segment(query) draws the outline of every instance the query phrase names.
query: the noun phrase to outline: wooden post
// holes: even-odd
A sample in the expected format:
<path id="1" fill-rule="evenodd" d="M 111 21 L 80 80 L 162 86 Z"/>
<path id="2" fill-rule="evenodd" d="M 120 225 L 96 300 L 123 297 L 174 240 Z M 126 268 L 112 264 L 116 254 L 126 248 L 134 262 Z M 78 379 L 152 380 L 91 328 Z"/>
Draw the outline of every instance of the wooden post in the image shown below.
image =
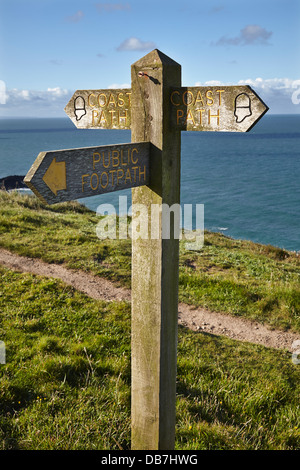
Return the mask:
<path id="1" fill-rule="evenodd" d="M 175 440 L 175 419 L 178 301 L 179 240 L 174 237 L 173 219 L 170 228 L 170 239 L 162 239 L 162 228 L 166 215 L 161 215 L 157 226 L 151 226 L 151 205 L 156 204 L 161 208 L 163 204 L 171 205 L 180 203 L 180 155 L 181 149 L 180 130 L 170 126 L 170 94 L 172 87 L 181 87 L 181 66 L 158 50 L 154 50 L 131 66 L 132 81 L 131 124 L 133 142 L 150 141 L 150 185 L 132 189 L 132 204 L 143 204 L 148 209 L 148 239 L 132 239 L 132 381 L 131 396 L 132 450 L 173 450 Z M 151 239 L 151 232 L 159 235 L 156 239 Z"/>

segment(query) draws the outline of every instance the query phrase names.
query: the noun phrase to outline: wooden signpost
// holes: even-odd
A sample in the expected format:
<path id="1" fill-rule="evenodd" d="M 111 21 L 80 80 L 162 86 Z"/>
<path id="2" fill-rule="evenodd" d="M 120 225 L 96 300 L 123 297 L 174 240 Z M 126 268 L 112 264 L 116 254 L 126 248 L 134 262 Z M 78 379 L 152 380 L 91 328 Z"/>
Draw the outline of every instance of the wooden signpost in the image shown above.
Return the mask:
<path id="1" fill-rule="evenodd" d="M 151 207 L 171 206 L 180 203 L 180 139 L 182 130 L 248 132 L 269 109 L 249 86 L 220 87 L 181 87 L 181 66 L 158 50 L 154 50 L 131 66 L 131 89 L 117 90 L 78 90 L 64 109 L 77 128 L 110 129 L 131 129 L 132 144 L 41 153 L 23 181 L 41 198 L 51 203 L 132 187 L 132 205 L 142 204 L 148 208 L 149 239 L 132 237 L 132 332 L 131 345 L 132 363 L 131 386 L 131 411 L 132 433 L 131 445 L 133 450 L 173 450 L 175 441 L 175 419 L 178 298 L 179 241 L 174 235 L 174 226 L 170 226 L 170 239 L 162 237 L 162 228 L 166 222 L 164 212 L 160 211 L 160 219 L 156 219 L 157 227 L 151 227 Z M 151 239 L 153 232 L 159 235 Z"/>

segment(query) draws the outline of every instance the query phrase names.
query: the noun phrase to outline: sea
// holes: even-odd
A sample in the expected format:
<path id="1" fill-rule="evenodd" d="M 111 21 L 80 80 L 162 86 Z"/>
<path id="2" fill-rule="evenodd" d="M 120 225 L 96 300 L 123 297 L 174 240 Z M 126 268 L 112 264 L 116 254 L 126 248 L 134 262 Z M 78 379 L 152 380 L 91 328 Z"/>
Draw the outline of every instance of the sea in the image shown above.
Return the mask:
<path id="1" fill-rule="evenodd" d="M 293 251 L 300 252 L 300 115 L 265 115 L 249 133 L 203 132 L 181 132 L 181 205 L 187 204 L 194 208 L 198 205 L 204 205 L 204 228 L 209 231 L 218 232 L 235 239 L 242 239 L 270 245 Z M 131 142 L 131 130 L 111 130 L 77 129 L 70 120 L 66 118 L 0 118 L 0 178 L 12 175 L 25 175 L 40 152 L 45 151 L 123 143 Z M 131 205 L 131 190 L 124 190 L 77 200 L 95 212 L 101 204 L 113 204 L 118 211 L 119 196 L 126 196 L 129 209 Z"/>

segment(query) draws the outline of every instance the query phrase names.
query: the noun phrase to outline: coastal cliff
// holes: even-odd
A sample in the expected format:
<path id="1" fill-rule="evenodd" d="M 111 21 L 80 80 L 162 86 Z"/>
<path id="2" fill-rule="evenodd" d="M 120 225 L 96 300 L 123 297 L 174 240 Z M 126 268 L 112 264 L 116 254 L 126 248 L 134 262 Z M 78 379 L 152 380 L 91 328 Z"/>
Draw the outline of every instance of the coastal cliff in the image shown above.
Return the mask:
<path id="1" fill-rule="evenodd" d="M 24 176 L 18 175 L 14 175 L 12 176 L 8 176 L 1 178 L 0 179 L 0 190 L 10 190 L 22 188 L 27 188 L 27 185 L 23 182 Z"/>

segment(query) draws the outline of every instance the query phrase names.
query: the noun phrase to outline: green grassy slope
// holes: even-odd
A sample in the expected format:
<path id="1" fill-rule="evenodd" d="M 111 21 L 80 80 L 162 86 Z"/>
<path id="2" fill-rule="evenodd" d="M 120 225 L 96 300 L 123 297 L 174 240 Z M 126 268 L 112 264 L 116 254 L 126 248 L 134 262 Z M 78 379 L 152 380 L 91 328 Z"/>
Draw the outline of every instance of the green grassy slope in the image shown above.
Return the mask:
<path id="1" fill-rule="evenodd" d="M 0 339 L 6 346 L 6 364 L 0 364 L 0 449 L 112 449 L 130 449 L 130 305 L 126 302 L 95 301 L 59 281 L 0 268 Z M 300 367 L 291 360 L 290 353 L 203 333 L 196 333 L 179 327 L 176 426 L 176 449 L 274 449 L 291 450 L 300 448 L 299 386 Z M 230 239 L 220 235 L 206 233 L 204 249 L 199 252 L 187 252 L 181 243 L 180 262 L 180 299 L 195 305 L 201 305 L 235 315 L 256 319 L 269 325 L 299 331 L 299 259 L 295 254 L 271 247 Z M 50 207 L 41 205 L 36 198 L 0 192 L 0 245 L 22 255 L 38 257 L 52 263 L 64 263 L 71 268 L 91 271 L 130 287 L 131 241 L 99 240 L 96 235 L 98 216 L 76 203 Z"/>

